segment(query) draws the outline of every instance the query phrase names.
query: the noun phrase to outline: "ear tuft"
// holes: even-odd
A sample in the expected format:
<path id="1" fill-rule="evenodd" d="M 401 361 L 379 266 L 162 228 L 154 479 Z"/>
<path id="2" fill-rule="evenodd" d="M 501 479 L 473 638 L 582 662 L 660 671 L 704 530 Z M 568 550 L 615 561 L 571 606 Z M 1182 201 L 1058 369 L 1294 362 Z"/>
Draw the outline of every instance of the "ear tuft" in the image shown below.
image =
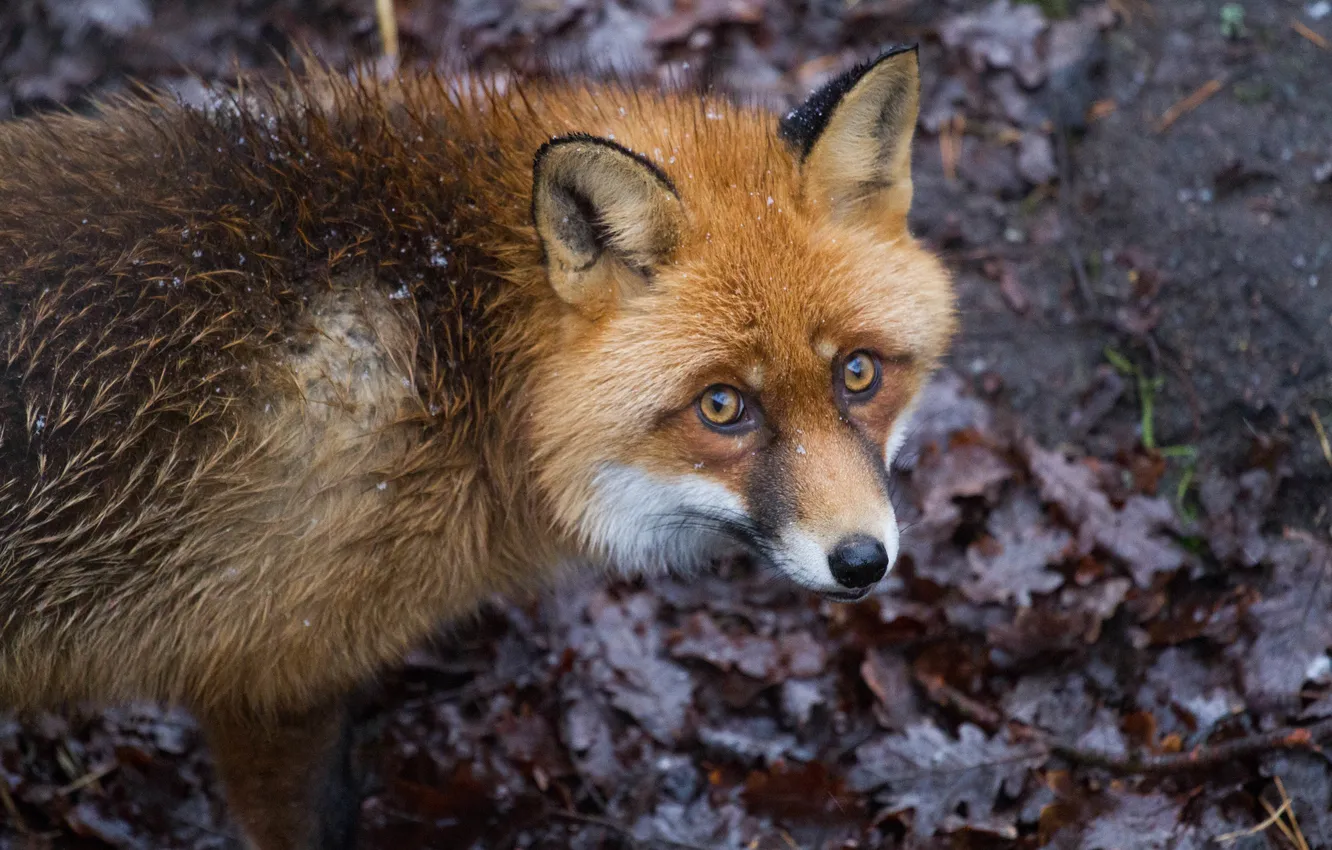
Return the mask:
<path id="1" fill-rule="evenodd" d="M 911 198 L 911 145 L 919 108 L 919 69 L 916 45 L 893 48 L 874 60 L 855 67 L 814 92 L 803 105 L 789 113 L 779 124 L 779 136 L 794 149 L 801 163 L 806 195 L 818 204 L 827 204 L 834 214 L 866 213 L 892 230 L 904 225 Z"/>
<path id="2" fill-rule="evenodd" d="M 675 186 L 667 175 L 650 160 L 609 140 L 582 133 L 553 138 L 540 148 L 534 157 L 532 216 L 543 249 L 550 283 L 563 300 L 577 307 L 590 309 L 620 295 L 622 271 L 644 280 L 678 245 L 683 226 L 683 212 Z"/>
<path id="3" fill-rule="evenodd" d="M 805 102 L 785 115 L 779 124 L 779 137 L 797 151 L 801 160 L 808 156 L 815 143 L 824 131 L 833 112 L 848 92 L 868 73 L 884 61 L 908 52 L 914 54 L 918 53 L 918 44 L 893 46 L 874 59 L 858 64 L 822 86 L 809 95 Z"/>

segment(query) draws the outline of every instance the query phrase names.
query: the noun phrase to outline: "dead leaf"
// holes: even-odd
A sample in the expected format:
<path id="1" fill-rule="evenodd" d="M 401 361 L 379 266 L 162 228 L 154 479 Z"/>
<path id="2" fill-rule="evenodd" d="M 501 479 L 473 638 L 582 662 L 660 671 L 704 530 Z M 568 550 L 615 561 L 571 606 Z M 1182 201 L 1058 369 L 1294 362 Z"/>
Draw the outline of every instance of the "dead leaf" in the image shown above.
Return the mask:
<path id="1" fill-rule="evenodd" d="M 957 739 L 949 736 L 928 719 L 908 727 L 904 734 L 884 736 L 857 749 L 857 764 L 851 774 L 851 786 L 863 791 L 878 791 L 876 798 L 891 812 L 914 812 L 914 833 L 922 838 L 963 828 L 973 823 L 985 823 L 994 816 L 994 806 L 1000 793 L 1017 794 L 1029 769 L 1044 760 L 1045 754 L 1032 746 L 1010 743 L 1005 732 L 990 738 L 976 725 L 962 724 Z"/>
<path id="2" fill-rule="evenodd" d="M 1077 529 L 1080 550 L 1085 554 L 1097 545 L 1125 563 L 1138 586 L 1144 588 L 1150 587 L 1158 574 L 1172 574 L 1185 564 L 1185 552 L 1164 532 L 1178 530 L 1178 521 L 1171 506 L 1163 500 L 1131 495 L 1122 509 L 1115 509 L 1097 485 L 1094 473 L 1086 465 L 1068 461 L 1061 454 L 1044 450 L 1028 439 L 1024 448 L 1044 500 L 1059 507 Z"/>
<path id="3" fill-rule="evenodd" d="M 939 28 L 940 37 L 946 47 L 962 53 L 976 73 L 991 69 L 1014 71 L 1022 83 L 1029 88 L 1037 86 L 1046 78 L 1046 68 L 1038 53 L 1037 39 L 1046 30 L 1046 22 L 1038 6 L 1027 3 L 1012 4 L 1007 0 L 997 0 L 978 12 L 958 15 L 944 21 Z"/>
<path id="4" fill-rule="evenodd" d="M 1052 592 L 1064 584 L 1064 575 L 1050 568 L 1062 561 L 1072 539 L 1065 531 L 1050 528 L 1034 498 L 1024 494 L 1015 496 L 992 512 L 987 525 L 992 537 L 986 544 L 976 543 L 969 547 L 967 555 L 973 577 L 960 588 L 968 598 L 978 603 L 1004 603 L 1011 600 L 1023 607 L 1030 607 L 1032 593 L 1043 594 Z"/>

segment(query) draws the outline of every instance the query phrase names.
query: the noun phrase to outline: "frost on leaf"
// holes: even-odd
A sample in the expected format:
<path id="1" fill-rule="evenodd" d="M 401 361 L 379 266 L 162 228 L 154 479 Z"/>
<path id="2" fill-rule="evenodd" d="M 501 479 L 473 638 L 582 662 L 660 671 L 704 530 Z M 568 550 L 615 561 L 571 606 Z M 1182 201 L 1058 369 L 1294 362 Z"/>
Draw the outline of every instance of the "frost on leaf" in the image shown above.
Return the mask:
<path id="1" fill-rule="evenodd" d="M 1137 585 L 1143 588 L 1150 587 L 1158 574 L 1170 574 L 1180 569 L 1185 563 L 1185 553 L 1167 533 L 1177 531 L 1177 521 L 1171 506 L 1163 500 L 1135 495 L 1128 498 L 1122 508 L 1116 509 L 1097 484 L 1094 473 L 1086 465 L 1068 461 L 1059 452 L 1046 451 L 1028 439 L 1024 449 L 1044 500 L 1058 507 L 1078 530 L 1079 549 L 1085 554 L 1097 546 L 1124 562 Z"/>
<path id="2" fill-rule="evenodd" d="M 961 589 L 966 596 L 976 603 L 1004 603 L 1012 600 L 1022 607 L 1030 607 L 1032 594 L 1051 593 L 1064 583 L 1064 575 L 1050 568 L 1062 560 L 1071 539 L 1066 532 L 1048 527 L 1036 502 L 1024 494 L 1016 497 L 993 512 L 987 525 L 993 538 L 971 545 L 966 555 L 973 576 Z"/>
<path id="3" fill-rule="evenodd" d="M 1258 634 L 1248 652 L 1243 655 L 1243 684 L 1250 701 L 1296 696 L 1319 660 L 1325 657 L 1332 642 L 1332 575 L 1332 547 L 1313 540 L 1288 540 L 1274 544 L 1270 553 L 1276 569 L 1272 584 L 1265 598 L 1249 608 L 1245 617 Z"/>
<path id="4" fill-rule="evenodd" d="M 605 678 L 604 685 L 611 695 L 612 704 L 635 719 L 646 732 L 661 743 L 672 743 L 682 734 L 692 697 L 692 682 L 687 671 L 664 657 L 660 628 L 656 620 L 656 603 L 649 594 L 638 594 L 622 603 L 605 603 L 599 598 L 589 606 L 597 640 L 605 661 L 614 672 Z"/>
<path id="5" fill-rule="evenodd" d="M 1208 843 L 1191 827 L 1181 823 L 1182 804 L 1160 793 L 1139 795 L 1110 791 L 1113 809 L 1092 822 L 1083 831 L 1079 842 L 1059 846 L 1075 846 L 1083 850 L 1174 850 L 1202 850 Z"/>
<path id="6" fill-rule="evenodd" d="M 958 738 L 954 739 L 928 719 L 908 727 L 904 734 L 886 736 L 857 748 L 857 764 L 850 776 L 851 785 L 861 791 L 877 791 L 875 799 L 892 812 L 913 811 L 915 834 L 923 837 L 976 825 L 994 828 L 994 808 L 1001 793 L 1014 797 L 1022 787 L 1028 770 L 1044 760 L 1044 754 L 1036 746 L 1011 743 L 1005 734 L 990 738 L 980 728 L 970 724 L 961 725 Z"/>

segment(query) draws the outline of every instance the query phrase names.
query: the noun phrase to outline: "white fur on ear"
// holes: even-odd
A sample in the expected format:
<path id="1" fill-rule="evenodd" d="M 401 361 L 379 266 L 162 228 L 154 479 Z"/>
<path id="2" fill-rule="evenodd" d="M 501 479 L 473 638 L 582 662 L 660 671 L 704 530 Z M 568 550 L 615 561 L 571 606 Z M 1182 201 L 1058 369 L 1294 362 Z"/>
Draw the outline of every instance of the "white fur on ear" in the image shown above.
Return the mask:
<path id="1" fill-rule="evenodd" d="M 548 275 L 553 288 L 564 301 L 583 310 L 594 311 L 619 297 L 626 277 L 642 281 L 677 247 L 683 226 L 683 211 L 677 192 L 668 177 L 651 162 L 611 141 L 587 135 L 572 135 L 554 138 L 539 149 L 534 161 L 533 220 L 544 250 Z"/>
<path id="2" fill-rule="evenodd" d="M 916 47 L 892 49 L 873 61 L 854 68 L 813 93 L 804 104 L 787 115 L 780 124 L 779 134 L 801 157 L 806 197 L 817 204 L 827 205 L 835 215 L 869 216 L 871 222 L 904 230 L 912 198 L 911 146 L 919 109 L 919 67 Z"/>

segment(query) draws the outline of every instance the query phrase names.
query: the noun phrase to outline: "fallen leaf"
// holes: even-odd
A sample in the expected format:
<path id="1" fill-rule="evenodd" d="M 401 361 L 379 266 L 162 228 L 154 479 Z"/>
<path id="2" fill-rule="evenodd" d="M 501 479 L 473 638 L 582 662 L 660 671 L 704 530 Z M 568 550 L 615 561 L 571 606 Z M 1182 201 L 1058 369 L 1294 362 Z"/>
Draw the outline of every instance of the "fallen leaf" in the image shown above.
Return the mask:
<path id="1" fill-rule="evenodd" d="M 1263 599 L 1249 607 L 1244 620 L 1258 635 L 1242 658 L 1243 688 L 1250 701 L 1265 702 L 1295 698 L 1317 663 L 1325 663 L 1332 635 L 1332 547 L 1316 540 L 1279 540 L 1268 555 L 1275 566 L 1275 573 Z"/>
<path id="2" fill-rule="evenodd" d="M 1024 449 L 1044 500 L 1059 507 L 1078 531 L 1079 549 L 1085 554 L 1097 545 L 1126 564 L 1136 584 L 1143 588 L 1150 587 L 1158 574 L 1170 574 L 1180 569 L 1185 563 L 1185 552 L 1164 532 L 1178 530 L 1178 521 L 1171 506 L 1166 501 L 1136 495 L 1129 498 L 1122 509 L 1115 509 L 1096 483 L 1095 475 L 1086 465 L 1068 461 L 1060 453 L 1047 451 L 1027 439 Z"/>
<path id="3" fill-rule="evenodd" d="M 861 791 L 879 791 L 876 797 L 890 812 L 913 811 L 915 835 L 925 837 L 991 820 L 999 793 L 1014 795 L 1021 787 L 1028 770 L 1043 761 L 1046 755 L 1031 745 L 1017 745 L 1008 740 L 1006 731 L 990 739 L 979 727 L 963 723 L 955 740 L 929 720 L 922 720 L 899 735 L 886 735 L 856 749 L 857 763 L 850 776 L 851 786 Z"/>
<path id="4" fill-rule="evenodd" d="M 1182 804 L 1160 793 L 1137 795 L 1112 789 L 1105 794 L 1111 806 L 1109 810 L 1090 822 L 1082 832 L 1080 841 L 1075 846 L 1081 850 L 1187 850 L 1202 850 L 1205 841 L 1193 828 L 1182 823 Z"/>
<path id="5" fill-rule="evenodd" d="M 946 47 L 959 52 L 966 57 L 974 71 L 982 72 L 988 69 L 1013 70 L 1023 84 L 1029 88 L 1039 85 L 1046 77 L 1046 68 L 1038 53 L 1037 41 L 1046 28 L 1046 22 L 1038 6 L 1028 3 L 1011 4 L 1008 0 L 996 0 L 980 11 L 955 16 L 944 21 L 939 27 L 940 37 Z"/>
<path id="6" fill-rule="evenodd" d="M 1072 539 L 1065 531 L 1049 528 L 1035 499 L 1025 495 L 1016 495 L 992 512 L 987 525 L 993 537 L 984 545 L 976 543 L 968 547 L 967 557 L 973 577 L 960 588 L 968 598 L 978 603 L 1005 603 L 1011 600 L 1023 607 L 1030 607 L 1032 594 L 1051 593 L 1065 582 L 1062 574 L 1048 568 L 1061 562 Z"/>

